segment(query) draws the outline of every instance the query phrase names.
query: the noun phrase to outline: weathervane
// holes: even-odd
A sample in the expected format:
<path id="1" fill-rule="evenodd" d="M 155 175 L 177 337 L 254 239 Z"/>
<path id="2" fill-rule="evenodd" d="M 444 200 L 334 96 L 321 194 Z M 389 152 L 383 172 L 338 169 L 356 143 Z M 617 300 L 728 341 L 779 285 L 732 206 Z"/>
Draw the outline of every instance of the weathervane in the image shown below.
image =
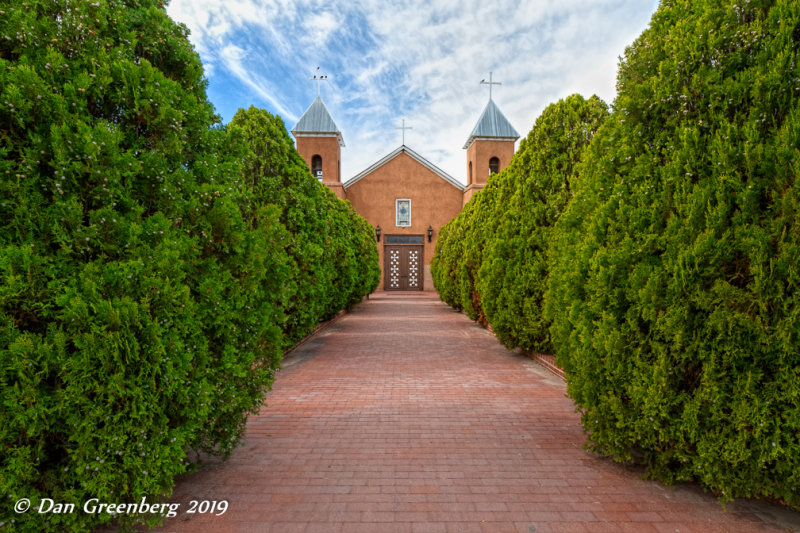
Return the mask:
<path id="1" fill-rule="evenodd" d="M 490 100 L 492 100 L 492 85 L 502 85 L 502 83 L 498 82 L 493 82 L 492 79 L 492 73 L 491 70 L 488 83 L 485 79 L 481 80 L 480 84 L 484 84 L 489 85 L 490 96 Z"/>
<path id="2" fill-rule="evenodd" d="M 405 124 L 405 119 L 403 119 L 402 122 L 402 126 L 400 127 L 395 127 L 395 129 L 401 129 L 402 131 L 402 144 L 404 147 L 405 143 L 405 130 L 409 129 L 413 129 L 413 127 L 406 127 Z"/>
<path id="3" fill-rule="evenodd" d="M 316 70 L 316 74 L 312 77 L 308 79 L 315 81 L 318 83 L 318 96 L 321 96 L 321 82 L 323 81 L 327 81 L 328 77 L 329 76 L 325 75 L 324 76 L 320 74 L 320 67 L 318 66 Z"/>

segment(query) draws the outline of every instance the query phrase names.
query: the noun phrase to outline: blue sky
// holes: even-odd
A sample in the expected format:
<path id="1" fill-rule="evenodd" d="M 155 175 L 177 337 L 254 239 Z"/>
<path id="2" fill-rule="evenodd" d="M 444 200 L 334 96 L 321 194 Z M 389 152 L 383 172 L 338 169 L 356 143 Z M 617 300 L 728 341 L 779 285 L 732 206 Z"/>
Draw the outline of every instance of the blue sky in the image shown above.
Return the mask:
<path id="1" fill-rule="evenodd" d="M 240 107 L 258 106 L 281 116 L 289 130 L 317 95 L 317 84 L 309 80 L 319 66 L 328 79 L 321 87 L 322 96 L 347 145 L 342 149 L 342 177 L 345 181 L 401 145 L 400 121 L 406 119 L 406 144 L 460 181 L 465 182 L 465 153 L 462 147 L 488 100 L 488 88 L 479 83 L 491 73 L 502 85 L 493 88 L 493 99 L 523 138 L 545 106 L 576 92 L 588 97 L 595 93 L 610 104 L 614 99 L 618 57 L 647 26 L 659 0 L 395 0 L 171 0 L 167 10 L 172 18 L 187 25 L 192 42 L 203 61 L 209 82 L 208 95 L 226 124 Z"/>

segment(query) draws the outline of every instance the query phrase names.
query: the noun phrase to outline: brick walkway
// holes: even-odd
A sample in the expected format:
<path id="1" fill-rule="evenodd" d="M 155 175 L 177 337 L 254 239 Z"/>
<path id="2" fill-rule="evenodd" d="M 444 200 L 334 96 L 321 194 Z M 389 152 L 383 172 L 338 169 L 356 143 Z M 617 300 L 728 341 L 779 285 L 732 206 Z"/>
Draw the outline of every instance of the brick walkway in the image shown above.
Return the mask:
<path id="1" fill-rule="evenodd" d="M 166 522 L 162 532 L 369 532 L 494 532 L 546 533 L 551 532 L 772 532 L 792 530 L 799 514 L 765 504 L 735 503 L 725 512 L 715 499 L 694 487 L 669 488 L 640 478 L 642 473 L 593 456 L 583 450 L 584 437 L 571 401 L 565 395 L 565 384 L 528 358 L 501 347 L 489 333 L 439 301 L 436 295 L 377 293 L 296 350 L 286 361 L 259 415 L 251 417 L 243 444 L 227 463 L 211 463 L 179 482 L 173 498 L 185 512 L 189 500 L 229 500 L 229 509 L 222 517 L 182 514 Z"/>

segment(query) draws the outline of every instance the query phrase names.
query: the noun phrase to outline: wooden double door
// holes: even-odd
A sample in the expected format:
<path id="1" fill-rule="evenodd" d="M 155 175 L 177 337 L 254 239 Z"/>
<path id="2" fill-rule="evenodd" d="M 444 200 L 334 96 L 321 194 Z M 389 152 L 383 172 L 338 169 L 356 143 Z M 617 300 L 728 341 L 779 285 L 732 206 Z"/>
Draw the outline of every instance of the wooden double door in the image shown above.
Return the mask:
<path id="1" fill-rule="evenodd" d="M 415 290 L 423 290 L 423 255 L 424 245 L 391 245 L 387 244 L 384 249 L 385 262 L 384 275 L 384 290 L 406 291 Z"/>

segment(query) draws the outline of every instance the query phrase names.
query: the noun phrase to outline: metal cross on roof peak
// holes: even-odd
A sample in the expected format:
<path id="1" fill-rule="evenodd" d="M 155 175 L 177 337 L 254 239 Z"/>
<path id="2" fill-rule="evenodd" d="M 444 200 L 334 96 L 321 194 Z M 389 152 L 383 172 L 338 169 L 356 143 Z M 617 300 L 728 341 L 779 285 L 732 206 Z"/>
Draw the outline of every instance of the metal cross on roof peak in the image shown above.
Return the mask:
<path id="1" fill-rule="evenodd" d="M 316 74 L 312 77 L 308 79 L 315 81 L 318 83 L 318 96 L 321 96 L 321 82 L 323 81 L 327 81 L 328 77 L 329 76 L 325 75 L 324 76 L 320 74 L 320 67 L 318 66 L 316 70 Z"/>
<path id="2" fill-rule="evenodd" d="M 402 145 L 405 146 L 405 130 L 409 129 L 413 129 L 413 127 L 406 127 L 405 124 L 405 119 L 403 119 L 402 122 L 402 126 L 400 127 L 395 127 L 395 129 L 401 129 L 402 131 Z"/>
<path id="3" fill-rule="evenodd" d="M 492 73 L 491 70 L 488 83 L 485 79 L 481 80 L 480 84 L 484 84 L 489 85 L 490 96 L 490 100 L 492 100 L 492 85 L 502 85 L 502 83 L 498 82 L 493 82 L 492 79 Z"/>

